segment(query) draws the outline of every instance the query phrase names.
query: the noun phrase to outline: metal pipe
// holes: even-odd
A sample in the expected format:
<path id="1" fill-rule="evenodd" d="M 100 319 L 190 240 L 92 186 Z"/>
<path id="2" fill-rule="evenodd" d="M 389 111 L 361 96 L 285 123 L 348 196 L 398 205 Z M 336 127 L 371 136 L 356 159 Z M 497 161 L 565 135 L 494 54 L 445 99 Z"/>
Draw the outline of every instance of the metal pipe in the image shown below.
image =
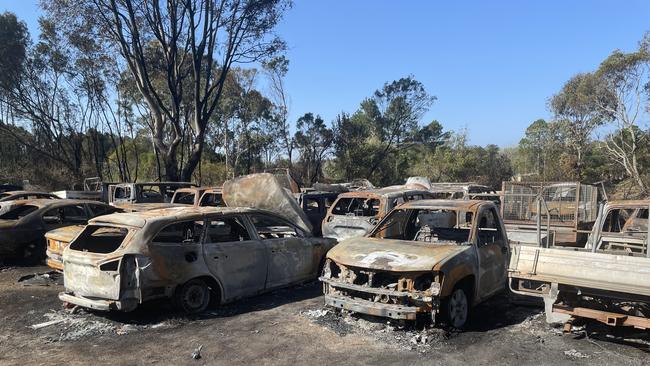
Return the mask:
<path id="1" fill-rule="evenodd" d="M 592 245 L 591 252 L 596 252 L 597 247 L 601 233 L 602 226 L 604 222 L 604 204 L 600 203 L 598 207 L 598 212 L 596 221 L 594 224 L 594 229 L 592 230 L 591 245 Z"/>
<path id="2" fill-rule="evenodd" d="M 542 209 L 541 201 L 541 197 L 539 196 L 538 195 L 536 204 L 537 212 L 536 222 L 537 240 L 538 246 L 542 247 L 541 236 L 541 207 Z"/>

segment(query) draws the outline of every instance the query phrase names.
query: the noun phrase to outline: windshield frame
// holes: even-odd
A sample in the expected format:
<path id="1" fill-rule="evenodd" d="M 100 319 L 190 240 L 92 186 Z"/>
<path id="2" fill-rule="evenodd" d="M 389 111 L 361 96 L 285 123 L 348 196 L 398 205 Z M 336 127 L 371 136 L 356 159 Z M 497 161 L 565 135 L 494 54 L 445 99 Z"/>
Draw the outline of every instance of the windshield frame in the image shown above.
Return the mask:
<path id="1" fill-rule="evenodd" d="M 457 242 L 451 245 L 473 245 L 477 243 L 476 238 L 477 226 L 476 217 L 482 214 L 483 210 L 461 210 L 460 208 L 452 207 L 419 207 L 415 208 L 396 208 L 381 219 L 377 224 L 366 236 L 366 237 L 384 240 L 397 240 L 416 243 L 421 243 L 413 239 L 386 238 L 377 236 L 375 236 L 394 224 L 388 222 L 388 225 L 384 227 L 388 221 L 401 211 L 409 211 L 406 221 L 411 220 L 413 215 L 422 210 L 427 210 L 454 211 L 457 218 L 460 213 L 471 213 L 473 218 L 467 240 L 462 242 Z M 443 245 L 447 243 L 447 241 L 441 241 L 440 244 Z M 403 228 L 399 229 L 403 232 Z M 421 242 L 424 243 L 431 244 L 426 242 Z"/>

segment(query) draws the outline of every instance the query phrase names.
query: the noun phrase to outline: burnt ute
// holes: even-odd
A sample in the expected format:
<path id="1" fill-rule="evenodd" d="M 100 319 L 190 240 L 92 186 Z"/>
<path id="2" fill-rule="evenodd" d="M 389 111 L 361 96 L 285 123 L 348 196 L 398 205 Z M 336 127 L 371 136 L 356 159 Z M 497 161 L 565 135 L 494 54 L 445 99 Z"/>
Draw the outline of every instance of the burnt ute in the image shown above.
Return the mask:
<path id="1" fill-rule="evenodd" d="M 504 227 L 494 203 L 489 201 L 469 200 L 421 200 L 406 203 L 398 207 L 382 220 L 367 237 L 349 239 L 340 243 L 327 254 L 327 259 L 320 279 L 324 285 L 325 304 L 333 307 L 387 318 L 414 320 L 421 314 L 430 315 L 435 322 L 440 313 L 453 326 L 459 328 L 465 326 L 470 308 L 506 288 L 506 265 L 509 253 L 509 248 Z"/>

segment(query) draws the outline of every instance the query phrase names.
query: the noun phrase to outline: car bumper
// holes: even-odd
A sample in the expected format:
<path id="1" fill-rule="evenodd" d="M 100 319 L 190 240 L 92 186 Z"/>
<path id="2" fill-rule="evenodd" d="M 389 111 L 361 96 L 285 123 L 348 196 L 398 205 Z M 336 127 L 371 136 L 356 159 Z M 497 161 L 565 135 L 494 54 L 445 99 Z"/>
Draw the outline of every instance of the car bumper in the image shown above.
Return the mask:
<path id="1" fill-rule="evenodd" d="M 337 308 L 370 315 L 390 318 L 394 319 L 415 320 L 419 311 L 418 307 L 412 306 L 404 306 L 400 305 L 379 303 L 365 300 L 357 299 L 336 295 L 325 294 L 325 304 Z"/>
<path id="2" fill-rule="evenodd" d="M 46 264 L 51 268 L 58 270 L 63 271 L 63 261 L 62 257 L 60 253 L 55 253 L 49 250 L 49 249 L 46 251 L 47 257 Z"/>
<path id="3" fill-rule="evenodd" d="M 76 295 L 72 293 L 61 292 L 58 297 L 61 301 L 87 308 L 103 311 L 119 310 L 122 311 L 132 311 L 137 305 L 136 301 L 105 300 L 103 299 L 92 299 Z"/>

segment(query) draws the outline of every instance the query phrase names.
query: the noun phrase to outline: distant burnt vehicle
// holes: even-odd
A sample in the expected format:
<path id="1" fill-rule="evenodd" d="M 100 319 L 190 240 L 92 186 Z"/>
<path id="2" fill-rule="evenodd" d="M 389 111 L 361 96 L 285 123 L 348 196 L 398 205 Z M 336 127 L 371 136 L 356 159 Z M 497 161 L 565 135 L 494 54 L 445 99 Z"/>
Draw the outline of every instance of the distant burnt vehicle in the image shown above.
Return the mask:
<path id="1" fill-rule="evenodd" d="M 341 240 L 353 237 L 364 236 L 374 228 L 378 221 L 388 214 L 395 207 L 405 202 L 433 198 L 432 194 L 428 191 L 419 188 L 412 188 L 408 186 L 393 186 L 377 189 L 349 192 L 340 194 L 329 210 L 322 223 L 322 230 L 323 236 L 335 238 Z"/>
<path id="2" fill-rule="evenodd" d="M 9 211 L 0 216 L 0 259 L 26 259 L 36 261 L 45 258 L 46 244 L 44 234 L 49 231 L 66 226 L 77 225 L 84 225 L 91 218 L 117 211 L 117 209 L 106 204 L 93 201 L 37 199 L 20 201 Z"/>
<path id="3" fill-rule="evenodd" d="M 298 202 L 307 216 L 312 226 L 312 233 L 316 236 L 322 236 L 322 223 L 330 207 L 332 206 L 339 194 L 335 192 L 317 191 L 307 191 L 309 192 L 304 192 L 298 195 Z"/>

